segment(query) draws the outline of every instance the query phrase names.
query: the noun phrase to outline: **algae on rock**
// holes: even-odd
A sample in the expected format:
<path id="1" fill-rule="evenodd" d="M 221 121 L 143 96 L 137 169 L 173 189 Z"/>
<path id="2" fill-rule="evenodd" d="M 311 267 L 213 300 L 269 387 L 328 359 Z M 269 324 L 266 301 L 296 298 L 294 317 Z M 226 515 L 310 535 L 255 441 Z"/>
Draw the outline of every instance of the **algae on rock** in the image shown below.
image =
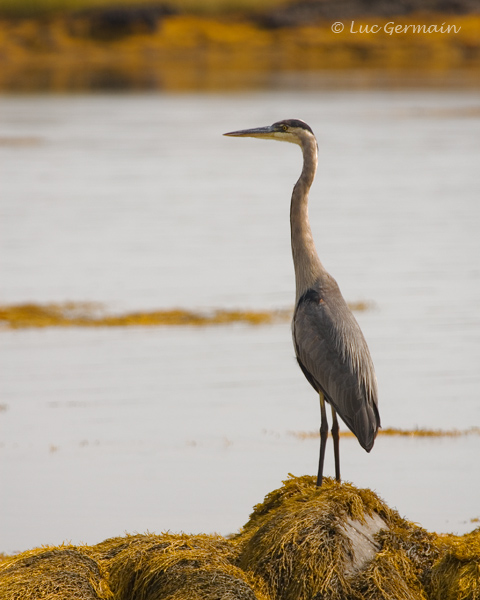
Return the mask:
<path id="1" fill-rule="evenodd" d="M 226 538 L 216 535 L 159 534 L 139 534 L 109 539 L 94 546 L 66 546 L 39 548 L 0 560 L 0 600 L 143 600 L 395 600 L 480 600 L 480 528 L 463 536 L 433 534 L 404 519 L 370 490 L 326 478 L 321 488 L 316 488 L 314 477 L 290 477 L 283 486 L 267 495 L 263 502 L 255 506 L 249 520 L 238 534 Z"/>

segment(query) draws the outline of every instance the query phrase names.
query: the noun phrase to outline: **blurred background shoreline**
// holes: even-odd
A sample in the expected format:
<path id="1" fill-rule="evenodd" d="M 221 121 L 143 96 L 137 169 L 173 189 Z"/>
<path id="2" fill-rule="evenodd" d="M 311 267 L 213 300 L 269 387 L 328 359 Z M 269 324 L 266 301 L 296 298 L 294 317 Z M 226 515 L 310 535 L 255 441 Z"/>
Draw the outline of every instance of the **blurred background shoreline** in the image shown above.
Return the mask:
<path id="1" fill-rule="evenodd" d="M 0 9 L 0 91 L 18 93 L 43 92 L 124 91 L 205 91 L 395 87 L 480 87 L 480 5 L 474 1 L 407 3 L 309 1 L 284 3 L 277 0 L 265 1 L 260 8 L 249 0 L 220 0 L 203 3 L 185 0 L 172 0 L 168 3 L 122 2 L 115 0 L 38 0 L 34 2 L 5 0 Z M 389 33 L 388 23 L 433 27 L 430 33 Z M 344 25 L 342 33 L 331 31 L 335 21 Z M 377 33 L 364 32 L 373 25 L 377 26 Z"/>
<path id="2" fill-rule="evenodd" d="M 253 506 L 291 474 L 316 473 L 318 457 L 318 399 L 295 364 L 289 320 L 295 293 L 287 208 L 302 163 L 296 146 L 226 138 L 221 133 L 295 117 L 306 120 L 318 137 L 320 166 L 310 200 L 310 220 L 319 255 L 353 309 L 371 350 L 379 383 L 382 425 L 395 435 L 380 435 L 371 454 L 364 453 L 353 436 L 342 437 L 343 478 L 374 490 L 402 514 L 431 531 L 465 533 L 479 526 L 480 328 L 480 0 L 309 1 L 285 3 L 253 0 L 175 0 L 165 3 L 71 0 L 0 0 L 0 14 L 0 465 L 1 495 L 0 553 L 68 540 L 93 544 L 126 531 L 234 532 L 246 522 Z M 350 33 L 352 20 L 356 27 L 394 24 L 456 25 L 458 33 Z M 326 474 L 333 473 L 333 452 L 328 447 Z M 331 31 L 337 22 L 344 23 L 343 33 Z"/>

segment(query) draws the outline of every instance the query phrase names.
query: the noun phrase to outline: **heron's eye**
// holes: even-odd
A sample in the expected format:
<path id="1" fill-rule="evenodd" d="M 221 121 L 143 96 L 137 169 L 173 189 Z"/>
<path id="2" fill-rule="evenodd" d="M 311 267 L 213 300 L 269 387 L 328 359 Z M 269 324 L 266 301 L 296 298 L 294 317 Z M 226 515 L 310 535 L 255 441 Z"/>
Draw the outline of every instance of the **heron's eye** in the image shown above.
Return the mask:
<path id="1" fill-rule="evenodd" d="M 288 126 L 284 124 L 281 127 L 284 132 L 286 132 L 288 130 Z"/>

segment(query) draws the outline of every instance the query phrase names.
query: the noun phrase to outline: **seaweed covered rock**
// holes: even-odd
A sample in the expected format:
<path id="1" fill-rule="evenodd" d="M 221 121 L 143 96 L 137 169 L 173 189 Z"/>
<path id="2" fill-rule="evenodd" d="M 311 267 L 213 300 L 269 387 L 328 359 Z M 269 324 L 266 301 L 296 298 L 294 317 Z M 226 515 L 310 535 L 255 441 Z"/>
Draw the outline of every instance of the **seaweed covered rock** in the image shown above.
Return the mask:
<path id="1" fill-rule="evenodd" d="M 60 547 L 42 548 L 28 551 L 16 556 L 6 558 L 0 564 L 0 600 L 36 600 L 40 598 L 51 600 L 104 600 L 113 599 L 113 595 L 107 582 L 105 571 L 91 555 L 87 547 L 61 546 Z"/>
<path id="2" fill-rule="evenodd" d="M 239 534 L 229 538 L 214 535 L 160 534 L 128 535 L 107 540 L 94 546 L 64 546 L 31 550 L 14 557 L 0 557 L 0 600 L 149 600 L 346 600 L 480 600 L 480 528 L 463 536 L 433 534 L 404 519 L 387 505 L 372 491 L 326 478 L 321 488 L 316 488 L 314 477 L 289 477 L 282 487 L 268 494 L 263 502 L 255 506 L 249 520 Z"/>
<path id="3" fill-rule="evenodd" d="M 96 546 L 95 550 L 101 561 L 105 563 L 110 573 L 110 584 L 117 600 L 174 600 L 178 599 L 209 600 L 224 598 L 231 600 L 267 600 L 254 576 L 246 573 L 235 565 L 237 554 L 235 545 L 220 536 L 174 534 L 138 535 L 108 540 Z"/>
<path id="4" fill-rule="evenodd" d="M 423 590 L 426 576 L 437 553 L 433 536 L 401 517 L 368 489 L 358 489 L 347 483 L 341 484 L 326 478 L 321 488 L 316 488 L 313 476 L 287 480 L 283 487 L 269 494 L 263 503 L 256 506 L 249 521 L 238 538 L 242 548 L 239 555 L 239 564 L 246 570 L 264 579 L 272 597 L 281 600 L 304 600 L 318 598 L 324 600 L 393 598 L 400 600 L 425 598 Z"/>
<path id="5" fill-rule="evenodd" d="M 426 600 L 429 596 L 425 593 L 430 581 L 432 564 L 438 554 L 438 549 L 433 535 L 420 528 L 406 522 L 404 526 L 399 526 L 378 532 L 377 538 L 380 548 L 374 557 L 357 576 L 351 583 L 353 593 L 351 597 L 360 600 L 378 600 L 390 598 L 397 600 Z"/>
<path id="6" fill-rule="evenodd" d="M 443 543 L 443 551 L 433 567 L 431 579 L 431 587 L 429 597 L 433 600 L 480 600 L 480 527 L 470 533 L 463 536 L 448 536 Z M 438 541 L 442 544 L 442 538 Z"/>

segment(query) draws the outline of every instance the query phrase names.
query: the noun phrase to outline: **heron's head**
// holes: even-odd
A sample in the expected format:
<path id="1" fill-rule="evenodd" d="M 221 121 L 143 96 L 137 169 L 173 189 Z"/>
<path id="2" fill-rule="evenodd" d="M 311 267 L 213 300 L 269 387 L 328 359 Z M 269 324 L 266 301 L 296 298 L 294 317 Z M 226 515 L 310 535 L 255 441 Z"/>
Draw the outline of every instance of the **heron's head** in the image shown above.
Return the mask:
<path id="1" fill-rule="evenodd" d="M 296 119 L 287 119 L 275 123 L 269 126 L 230 132 L 223 135 L 235 137 L 252 137 L 264 139 L 270 139 L 294 143 L 303 146 L 307 140 L 316 140 L 312 130 L 304 121 Z"/>

